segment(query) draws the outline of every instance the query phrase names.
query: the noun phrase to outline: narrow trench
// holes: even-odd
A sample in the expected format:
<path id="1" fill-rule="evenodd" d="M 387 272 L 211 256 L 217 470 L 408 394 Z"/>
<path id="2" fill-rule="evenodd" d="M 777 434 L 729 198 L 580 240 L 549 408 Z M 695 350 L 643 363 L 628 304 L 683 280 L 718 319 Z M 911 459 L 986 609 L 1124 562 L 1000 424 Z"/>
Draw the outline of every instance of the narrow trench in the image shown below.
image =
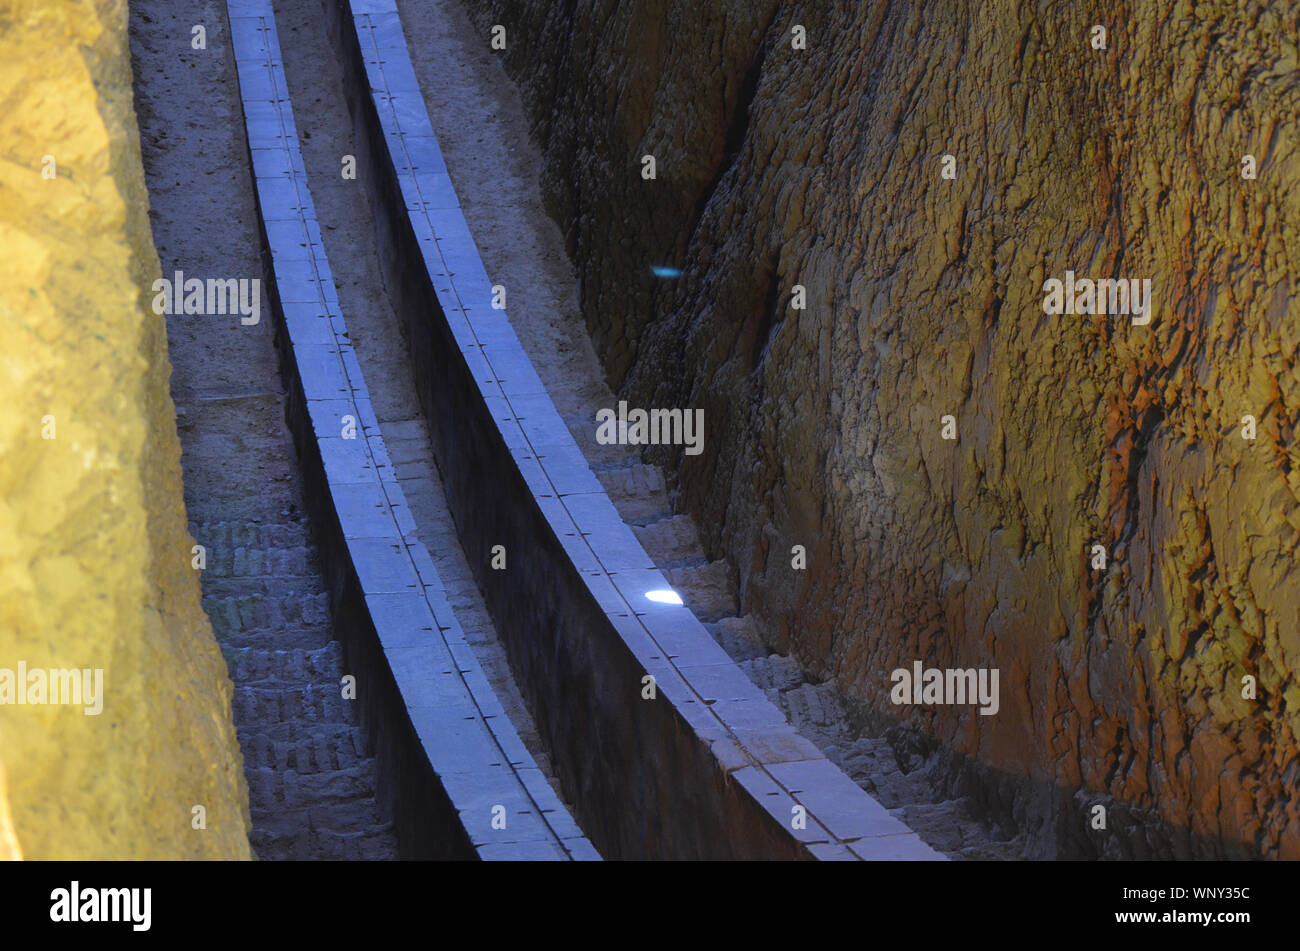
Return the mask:
<path id="1" fill-rule="evenodd" d="M 203 596 L 236 683 L 235 717 L 249 780 L 255 848 L 262 858 L 396 858 L 391 824 L 375 804 L 375 766 L 349 707 L 339 699 L 340 661 L 287 427 L 267 301 L 259 327 L 205 317 L 168 317 L 189 513 L 196 540 L 213 551 Z M 980 823 L 967 800 L 945 800 L 928 778 L 929 761 L 882 738 L 855 733 L 834 685 L 811 682 L 792 658 L 770 653 L 753 618 L 738 617 L 733 568 L 724 560 L 707 560 L 692 518 L 676 512 L 662 473 L 632 447 L 596 444 L 596 411 L 616 405 L 586 331 L 560 229 L 546 214 L 540 194 L 541 164 L 518 93 L 455 0 L 398 0 L 409 47 L 436 134 L 488 273 L 509 291 L 508 315 L 557 408 L 626 522 L 711 634 L 804 736 L 937 849 L 957 858 L 1011 858 L 1023 843 Z M 375 244 L 375 226 L 362 180 L 343 177 L 343 156 L 357 154 L 342 78 L 344 58 L 330 41 L 322 0 L 276 0 L 275 13 L 304 159 L 343 311 L 382 430 L 415 521 L 475 653 L 519 735 L 558 794 L 564 797 L 455 532 L 414 386 L 400 321 L 389 303 Z M 195 71 L 193 57 L 160 52 L 188 31 L 192 14 L 157 0 L 139 0 L 131 9 L 137 92 L 155 235 L 165 275 L 178 268 L 202 277 L 260 274 L 257 220 L 239 122 L 238 88 L 230 55 L 217 74 Z"/>
<path id="2" fill-rule="evenodd" d="M 1024 859 L 1037 844 L 1030 830 L 994 825 L 976 795 L 954 798 L 947 793 L 961 778 L 945 753 L 910 729 L 861 724 L 866 713 L 833 683 L 814 679 L 793 657 L 773 652 L 761 617 L 740 615 L 735 564 L 708 556 L 697 523 L 679 507 L 662 470 L 635 447 L 597 444 L 597 413 L 618 403 L 590 341 L 562 225 L 549 218 L 539 187 L 545 168 L 518 90 L 469 14 L 479 0 L 392 0 L 401 11 L 409 49 L 435 131 L 487 271 L 510 295 L 506 312 L 556 407 L 622 518 L 718 644 L 826 757 L 941 853 L 957 859 Z M 402 852 L 382 793 L 392 776 L 379 774 L 370 742 L 339 683 L 347 672 L 307 505 L 286 409 L 270 303 L 263 287 L 260 322 L 248 327 L 236 316 L 170 314 L 165 318 L 190 530 L 197 544 L 203 603 L 234 683 L 232 714 L 247 776 L 254 851 L 260 859 L 395 859 Z M 457 618 L 518 735 L 561 799 L 567 798 L 495 629 L 504 607 L 484 601 L 448 507 L 441 474 L 480 459 L 438 458 L 420 405 L 400 319 L 390 300 L 366 175 L 345 175 L 348 158 L 364 155 L 345 91 L 346 57 L 329 36 L 333 0 L 275 0 L 276 20 L 302 148 L 339 296 L 385 442 L 421 541 L 434 560 Z M 127 9 L 136 106 L 154 239 L 164 275 L 240 280 L 267 274 L 242 122 L 243 114 L 223 0 L 132 0 Z M 752 368 L 764 359 L 778 288 L 769 282 L 767 306 L 736 351 Z M 1111 787 L 1139 756 L 1121 725 L 1103 784 Z M 762 55 L 750 68 L 726 149 L 730 156 L 745 136 L 745 113 Z M 195 22 L 208 23 L 213 45 L 204 51 L 188 46 Z M 1138 444 L 1160 423 L 1158 407 L 1139 420 Z M 736 172 L 727 158 L 715 182 Z M 1189 656 L 1205 624 L 1190 635 Z"/>
<path id="3" fill-rule="evenodd" d="M 596 443 L 596 411 L 618 405 L 591 343 L 579 304 L 577 283 L 559 227 L 546 213 L 540 189 L 544 162 L 530 135 L 530 124 L 517 89 L 457 0 L 397 0 L 414 66 L 443 155 L 490 278 L 508 289 L 508 317 L 556 406 L 618 510 L 686 603 L 747 675 L 777 704 L 800 733 L 932 846 L 955 859 L 1015 859 L 1023 855 L 1028 837 L 1009 833 L 981 819 L 980 810 L 967 798 L 949 799 L 942 792 L 941 762 L 934 755 L 917 751 L 902 733 L 896 739 L 857 731 L 834 684 L 812 681 L 793 658 L 770 652 L 753 617 L 738 617 L 733 568 L 724 560 L 708 561 L 692 517 L 676 512 L 660 468 L 643 463 L 637 448 Z"/>

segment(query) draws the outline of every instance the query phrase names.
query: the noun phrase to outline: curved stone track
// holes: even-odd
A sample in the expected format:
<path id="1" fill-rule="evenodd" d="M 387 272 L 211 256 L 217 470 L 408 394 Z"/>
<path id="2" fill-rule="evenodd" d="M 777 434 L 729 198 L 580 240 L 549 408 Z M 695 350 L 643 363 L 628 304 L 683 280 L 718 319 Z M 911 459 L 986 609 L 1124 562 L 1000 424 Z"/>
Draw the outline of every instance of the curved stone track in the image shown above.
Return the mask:
<path id="1" fill-rule="evenodd" d="M 350 154 L 353 124 L 344 90 L 343 58 L 329 38 L 321 0 L 275 0 L 274 7 L 289 94 L 293 100 L 300 143 L 340 303 L 398 479 L 420 535 L 448 592 L 451 605 L 492 687 L 523 742 L 553 787 L 558 788 L 546 751 L 510 669 L 486 605 L 474 579 L 448 509 L 427 426 L 420 409 L 402 329 L 381 274 L 373 212 L 358 180 L 343 177 L 341 155 Z"/>

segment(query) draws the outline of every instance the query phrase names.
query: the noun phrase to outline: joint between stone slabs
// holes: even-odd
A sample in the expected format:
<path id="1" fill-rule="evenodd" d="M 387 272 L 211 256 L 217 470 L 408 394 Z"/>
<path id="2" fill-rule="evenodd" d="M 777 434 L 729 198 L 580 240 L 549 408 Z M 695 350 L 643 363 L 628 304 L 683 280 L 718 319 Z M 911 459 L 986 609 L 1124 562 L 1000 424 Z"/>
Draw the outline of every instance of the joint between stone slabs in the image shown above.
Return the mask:
<path id="1" fill-rule="evenodd" d="M 571 861 L 599 861 L 603 859 L 585 836 L 561 838 L 561 845 L 569 855 Z"/>
<path id="2" fill-rule="evenodd" d="M 355 20 L 360 15 L 367 15 L 391 13 L 396 15 L 397 11 L 395 0 L 349 0 L 349 5 Z"/>
<path id="3" fill-rule="evenodd" d="M 371 34 L 374 47 L 379 52 L 389 51 L 407 53 L 407 45 L 399 13 L 394 11 L 366 14 L 367 28 Z"/>
<path id="4" fill-rule="evenodd" d="M 226 0 L 227 13 L 230 18 L 240 17 L 245 18 L 261 17 L 271 15 L 272 11 L 272 5 L 271 0 Z"/>

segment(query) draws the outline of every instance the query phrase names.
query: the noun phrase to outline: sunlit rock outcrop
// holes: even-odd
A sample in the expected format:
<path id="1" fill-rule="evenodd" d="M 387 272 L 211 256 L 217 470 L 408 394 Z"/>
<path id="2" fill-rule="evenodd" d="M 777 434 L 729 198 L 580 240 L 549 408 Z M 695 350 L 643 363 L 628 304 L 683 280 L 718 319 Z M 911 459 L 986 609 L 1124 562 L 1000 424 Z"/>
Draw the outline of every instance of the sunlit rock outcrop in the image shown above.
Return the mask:
<path id="1" fill-rule="evenodd" d="M 150 235 L 131 90 L 125 0 L 20 0 L 0 8 L 0 366 L 0 677 L 0 758 L 7 774 L 7 804 L 0 801 L 0 856 L 32 858 L 248 858 L 248 807 L 240 756 L 230 716 L 231 688 L 223 660 L 199 604 L 199 585 L 185 519 L 163 318 L 150 312 L 148 289 L 160 268 Z"/>

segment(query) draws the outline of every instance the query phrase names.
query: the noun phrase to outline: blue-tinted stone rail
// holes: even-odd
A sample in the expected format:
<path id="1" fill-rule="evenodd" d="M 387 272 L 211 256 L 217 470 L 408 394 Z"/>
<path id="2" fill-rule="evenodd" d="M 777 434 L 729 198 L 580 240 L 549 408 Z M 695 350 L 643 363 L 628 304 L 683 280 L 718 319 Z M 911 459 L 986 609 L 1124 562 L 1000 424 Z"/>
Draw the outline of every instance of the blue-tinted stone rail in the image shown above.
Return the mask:
<path id="1" fill-rule="evenodd" d="M 486 274 L 433 134 L 394 0 L 336 0 L 332 28 L 346 53 L 360 177 L 371 188 L 388 288 L 408 329 L 414 371 L 453 514 L 516 674 L 584 831 L 607 858 L 942 859 L 798 734 L 765 695 L 742 673 L 686 607 L 648 601 L 646 591 L 671 587 L 621 519 L 559 415 L 503 311 L 491 308 L 492 282 Z M 490 570 L 491 548 L 506 545 L 509 570 Z M 645 676 L 655 677 L 656 699 L 642 699 Z"/>
<path id="2" fill-rule="evenodd" d="M 301 461 L 307 500 L 318 535 L 335 622 L 379 766 L 379 794 L 392 812 L 403 858 L 599 859 L 526 750 L 464 638 L 429 555 L 415 535 L 415 526 L 390 462 L 339 305 L 305 175 L 270 0 L 226 0 L 264 241 L 270 253 L 267 284 L 288 395 L 287 413 Z M 355 438 L 345 438 L 349 423 L 355 427 Z"/>

